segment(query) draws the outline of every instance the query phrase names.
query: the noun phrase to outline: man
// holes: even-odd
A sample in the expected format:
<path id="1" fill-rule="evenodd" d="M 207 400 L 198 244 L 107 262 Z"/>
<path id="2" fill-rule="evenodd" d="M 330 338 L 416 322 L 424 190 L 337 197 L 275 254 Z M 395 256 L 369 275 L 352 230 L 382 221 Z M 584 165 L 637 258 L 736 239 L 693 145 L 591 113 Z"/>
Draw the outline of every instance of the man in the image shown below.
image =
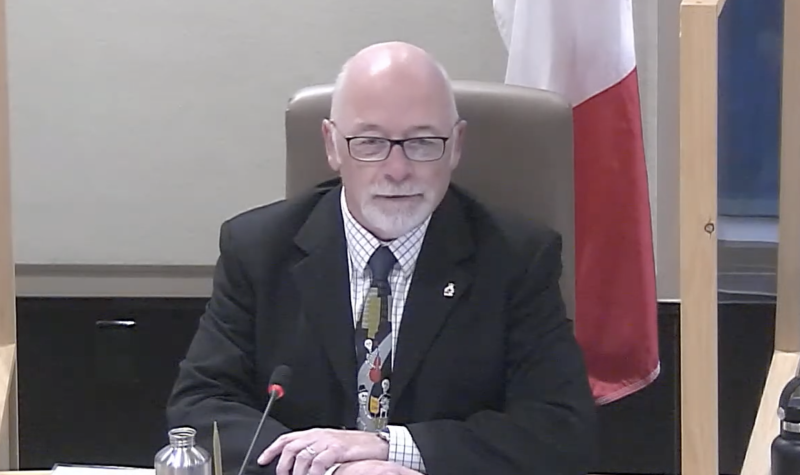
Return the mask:
<path id="1" fill-rule="evenodd" d="M 218 420 L 226 472 L 237 470 L 265 406 L 267 382 L 275 366 L 286 364 L 293 370 L 292 385 L 264 424 L 247 472 L 303 475 L 414 474 L 586 474 L 594 452 L 594 407 L 580 351 L 573 336 L 560 293 L 561 245 L 559 234 L 542 226 L 492 212 L 449 181 L 461 155 L 467 122 L 460 119 L 446 72 L 426 52 L 409 44 L 394 42 L 369 46 L 347 61 L 337 81 L 329 119 L 321 124 L 329 165 L 342 177 L 300 196 L 246 212 L 223 224 L 213 294 L 179 374 L 168 408 L 169 424 L 196 426 L 201 443 L 210 448 L 209 427 Z"/>

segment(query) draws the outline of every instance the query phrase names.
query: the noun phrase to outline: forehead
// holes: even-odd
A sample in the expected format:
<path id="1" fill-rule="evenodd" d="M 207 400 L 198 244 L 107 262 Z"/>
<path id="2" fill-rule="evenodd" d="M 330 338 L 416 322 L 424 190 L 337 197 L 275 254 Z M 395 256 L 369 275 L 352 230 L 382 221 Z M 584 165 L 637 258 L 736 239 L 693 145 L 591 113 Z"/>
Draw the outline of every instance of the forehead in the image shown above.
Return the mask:
<path id="1" fill-rule="evenodd" d="M 414 133 L 447 133 L 452 127 L 455 119 L 452 115 L 450 98 L 446 89 L 435 85 L 407 84 L 400 83 L 387 85 L 375 84 L 367 84 L 360 87 L 347 87 L 342 90 L 340 116 L 336 121 L 353 133 L 370 131 L 399 134 Z"/>

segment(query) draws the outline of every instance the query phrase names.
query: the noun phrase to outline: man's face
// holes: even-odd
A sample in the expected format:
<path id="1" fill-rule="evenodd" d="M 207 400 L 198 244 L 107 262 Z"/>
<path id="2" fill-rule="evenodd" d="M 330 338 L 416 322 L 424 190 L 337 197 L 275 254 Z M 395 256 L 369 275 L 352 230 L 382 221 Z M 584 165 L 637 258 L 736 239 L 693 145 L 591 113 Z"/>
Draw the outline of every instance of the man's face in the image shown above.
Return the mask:
<path id="1" fill-rule="evenodd" d="M 380 238 L 387 240 L 397 238 L 422 223 L 436 208 L 446 192 L 452 173 L 460 157 L 465 122 L 456 122 L 448 107 L 446 89 L 440 86 L 419 87 L 415 86 L 405 87 L 349 87 L 343 91 L 341 112 L 334 122 L 326 121 L 323 125 L 329 163 L 332 168 L 340 173 L 345 190 L 345 196 L 350 211 L 361 224 Z M 427 161 L 411 160 L 399 144 L 391 145 L 380 139 L 405 139 L 420 138 L 404 145 L 410 157 Z M 364 137 L 351 140 L 349 148 L 345 137 Z M 439 137 L 447 139 L 443 145 Z"/>

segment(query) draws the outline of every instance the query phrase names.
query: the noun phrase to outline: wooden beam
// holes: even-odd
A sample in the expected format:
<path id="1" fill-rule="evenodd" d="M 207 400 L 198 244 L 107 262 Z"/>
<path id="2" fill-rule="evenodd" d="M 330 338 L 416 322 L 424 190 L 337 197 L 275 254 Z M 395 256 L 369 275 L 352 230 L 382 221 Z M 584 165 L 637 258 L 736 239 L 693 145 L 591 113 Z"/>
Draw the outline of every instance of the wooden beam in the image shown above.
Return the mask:
<path id="1" fill-rule="evenodd" d="M 681 32 L 680 37 L 680 276 L 681 407 L 681 474 L 686 475 L 718 474 L 718 400 L 717 309 L 717 62 L 718 1 L 683 0 L 680 9 Z"/>
<path id="2" fill-rule="evenodd" d="M 16 361 L 16 344 L 11 344 L 0 347 L 0 387 L 5 389 L 0 395 L 0 441 L 0 466 L 5 469 L 18 467 L 16 454 L 17 450 L 16 427 L 16 398 L 14 393 L 16 389 L 14 382 Z"/>
<path id="3" fill-rule="evenodd" d="M 6 37 L 6 5 L 4 0 L 0 0 L 0 469 L 16 468 L 18 464 L 18 440 L 16 378 L 16 322 L 14 264 L 12 247 L 11 188 L 9 145 L 9 115 Z"/>
<path id="4" fill-rule="evenodd" d="M 681 2 L 681 6 L 690 6 L 706 8 L 713 8 L 719 16 L 723 10 L 726 4 L 726 0 L 684 0 Z"/>
<path id="5" fill-rule="evenodd" d="M 783 72 L 781 100 L 781 132 L 779 230 L 777 296 L 776 317 L 775 349 L 787 352 L 800 352 L 800 188 L 796 183 L 800 173 L 800 0 L 785 0 L 784 7 Z"/>
<path id="6" fill-rule="evenodd" d="M 15 295 L 11 224 L 11 190 L 9 144 L 8 98 L 6 56 L 5 1 L 0 0 L 0 346 L 16 342 L 15 313 Z"/>

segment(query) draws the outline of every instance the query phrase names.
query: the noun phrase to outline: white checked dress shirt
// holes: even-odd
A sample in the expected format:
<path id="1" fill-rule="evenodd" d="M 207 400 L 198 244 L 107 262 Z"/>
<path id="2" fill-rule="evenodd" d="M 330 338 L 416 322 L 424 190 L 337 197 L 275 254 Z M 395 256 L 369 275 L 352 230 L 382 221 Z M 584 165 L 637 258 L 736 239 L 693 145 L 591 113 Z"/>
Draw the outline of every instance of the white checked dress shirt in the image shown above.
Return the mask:
<path id="1" fill-rule="evenodd" d="M 379 240 L 356 221 L 348 210 L 343 190 L 340 199 L 348 254 L 351 301 L 353 312 L 354 330 L 371 283 L 371 275 L 367 264 L 374 251 L 381 245 L 387 245 L 394 255 L 397 261 L 389 276 L 389 282 L 391 287 L 392 305 L 390 316 L 392 327 L 392 364 L 394 358 L 401 319 L 416 261 L 421 249 L 430 218 L 408 233 L 388 243 Z M 395 426 L 389 425 L 390 437 L 389 460 L 425 474 L 425 468 L 419 451 L 408 429 L 403 426 Z"/>

